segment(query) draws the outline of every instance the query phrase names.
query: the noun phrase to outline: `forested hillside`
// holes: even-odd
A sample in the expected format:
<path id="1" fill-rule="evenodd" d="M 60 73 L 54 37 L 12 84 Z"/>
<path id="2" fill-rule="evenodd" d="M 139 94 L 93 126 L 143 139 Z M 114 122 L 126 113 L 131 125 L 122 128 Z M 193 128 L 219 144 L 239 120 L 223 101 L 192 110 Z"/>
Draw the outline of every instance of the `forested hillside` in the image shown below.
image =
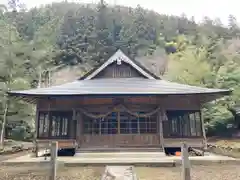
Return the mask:
<path id="1" fill-rule="evenodd" d="M 178 82 L 206 87 L 223 88 L 234 88 L 233 96 L 205 105 L 205 120 L 208 133 L 225 132 L 228 124 L 233 122 L 233 118 L 228 108 L 238 104 L 240 96 L 240 30 L 234 17 L 229 15 L 229 26 L 223 26 L 219 20 L 204 19 L 202 24 L 196 24 L 194 20 L 181 17 L 162 15 L 155 12 L 146 10 L 140 7 L 132 8 L 116 6 L 114 7 L 89 4 L 87 5 L 63 2 L 32 9 L 27 11 L 15 1 L 11 0 L 8 8 L 2 7 L 0 18 L 0 86 L 1 90 L 0 101 L 0 125 L 6 124 L 8 130 L 13 128 L 11 136 L 18 137 L 23 134 L 26 138 L 33 129 L 34 110 L 33 106 L 20 101 L 7 100 L 6 91 L 11 89 L 25 89 L 52 84 L 59 79 L 77 76 L 86 72 L 103 61 L 119 48 L 125 51 L 130 56 L 136 59 L 156 74 L 170 80 Z M 70 70 L 66 73 L 66 68 L 75 69 L 75 73 Z M 62 76 L 60 72 L 65 72 Z"/>

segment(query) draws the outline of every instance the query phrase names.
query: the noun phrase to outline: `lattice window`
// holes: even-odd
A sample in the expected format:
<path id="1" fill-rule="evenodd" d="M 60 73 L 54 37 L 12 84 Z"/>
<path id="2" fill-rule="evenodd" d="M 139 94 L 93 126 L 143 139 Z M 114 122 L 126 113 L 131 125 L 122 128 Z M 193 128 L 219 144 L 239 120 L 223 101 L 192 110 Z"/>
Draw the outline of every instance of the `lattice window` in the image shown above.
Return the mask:
<path id="1" fill-rule="evenodd" d="M 84 134 L 116 134 L 118 133 L 118 129 L 117 114 L 116 112 L 112 112 L 110 115 L 104 118 L 94 119 L 90 118 L 86 116 L 84 116 Z"/>
<path id="2" fill-rule="evenodd" d="M 157 119 L 154 115 L 153 117 L 139 118 L 131 115 L 125 112 L 120 112 L 120 116 L 119 120 L 120 120 L 118 123 L 118 113 L 114 112 L 108 116 L 102 119 L 92 119 L 86 116 L 84 116 L 84 134 L 119 134 L 117 133 L 124 134 L 133 134 L 144 133 L 142 134 L 149 133 L 157 133 Z"/>
<path id="3" fill-rule="evenodd" d="M 143 117 L 139 118 L 139 130 L 140 134 L 149 133 L 157 133 L 157 120 L 156 116 L 151 116 L 153 117 Z"/>
<path id="4" fill-rule="evenodd" d="M 163 123 L 164 127 L 164 136 L 167 137 L 197 137 L 202 136 L 201 120 L 199 111 L 168 111 L 168 121 L 166 121 Z"/>
<path id="5" fill-rule="evenodd" d="M 83 126 L 83 130 L 84 134 L 99 134 L 99 123 L 100 119 L 93 119 L 86 117 L 85 119 L 84 117 Z"/>
<path id="6" fill-rule="evenodd" d="M 174 118 L 169 122 L 171 122 L 170 126 L 171 124 L 171 132 L 173 135 L 177 135 L 178 133 L 178 127 L 177 122 L 178 124 L 177 119 L 178 118 Z"/>
<path id="7" fill-rule="evenodd" d="M 62 128 L 61 132 L 62 130 L 62 135 L 65 136 L 69 135 L 68 134 L 68 118 L 64 117 L 62 119 Z"/>
<path id="8" fill-rule="evenodd" d="M 190 132 L 192 136 L 197 136 L 198 135 L 196 125 L 197 127 L 196 119 L 195 118 L 195 114 L 193 113 L 189 115 L 190 121 Z"/>
<path id="9" fill-rule="evenodd" d="M 138 122 L 139 122 L 137 117 L 136 117 L 124 112 L 121 112 L 120 115 L 120 134 L 137 134 L 138 132 Z"/>
<path id="10" fill-rule="evenodd" d="M 39 112 L 39 116 L 38 133 L 38 137 L 41 138 L 67 138 L 69 135 L 69 123 L 72 119 L 72 112 L 58 112 L 54 111 L 56 112 Z"/>
<path id="11" fill-rule="evenodd" d="M 101 121 L 101 126 L 102 124 L 101 130 L 102 128 L 102 134 L 117 134 L 118 132 L 118 123 L 117 118 L 118 114 L 116 112 L 112 112 L 112 113 Z"/>
<path id="12" fill-rule="evenodd" d="M 196 123 L 196 130 L 197 136 L 202 136 L 202 129 L 201 116 L 200 112 L 196 112 L 195 114 L 194 112 Z"/>
<path id="13" fill-rule="evenodd" d="M 60 136 L 60 126 L 61 120 L 59 116 L 53 115 L 51 120 L 52 120 L 51 132 L 51 136 L 54 137 Z"/>
<path id="14" fill-rule="evenodd" d="M 38 132 L 38 136 L 41 137 L 48 137 L 49 135 L 49 120 L 48 113 L 46 112 L 41 112 L 43 113 L 39 113 L 39 117 L 38 128 L 39 126 Z"/>

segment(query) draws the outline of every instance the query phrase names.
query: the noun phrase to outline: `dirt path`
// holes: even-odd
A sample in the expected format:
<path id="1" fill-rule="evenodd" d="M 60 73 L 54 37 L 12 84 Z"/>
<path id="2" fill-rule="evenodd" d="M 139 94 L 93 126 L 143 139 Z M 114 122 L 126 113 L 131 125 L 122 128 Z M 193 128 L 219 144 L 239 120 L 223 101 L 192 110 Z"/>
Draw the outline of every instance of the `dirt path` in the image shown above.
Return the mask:
<path id="1" fill-rule="evenodd" d="M 219 164 L 220 165 L 198 166 L 192 166 L 191 173 L 192 180 L 240 180 L 240 172 L 239 170 L 240 166 Z M 44 180 L 48 179 L 49 175 L 49 166 L 41 166 L 34 166 L 0 166 L 0 180 Z M 58 177 L 57 180 L 97 180 L 101 179 L 101 176 L 104 172 L 105 167 L 58 167 L 57 174 Z M 181 180 L 181 167 L 164 168 L 144 167 L 135 167 L 135 171 L 139 180 Z"/>
<path id="2" fill-rule="evenodd" d="M 0 155 L 0 163 L 9 159 L 15 158 L 26 155 L 31 153 L 31 151 L 27 150 L 23 150 L 25 151 L 21 151 L 16 153 L 4 155 Z"/>
<path id="3" fill-rule="evenodd" d="M 42 166 L 37 165 L 33 166 L 0 166 L 0 180 L 47 180 L 49 177 L 50 168 L 46 165 Z M 104 171 L 104 167 L 100 168 L 82 167 L 64 168 L 66 167 L 58 167 L 57 176 L 58 176 L 57 180 L 98 180 L 102 177 L 101 176 Z"/>

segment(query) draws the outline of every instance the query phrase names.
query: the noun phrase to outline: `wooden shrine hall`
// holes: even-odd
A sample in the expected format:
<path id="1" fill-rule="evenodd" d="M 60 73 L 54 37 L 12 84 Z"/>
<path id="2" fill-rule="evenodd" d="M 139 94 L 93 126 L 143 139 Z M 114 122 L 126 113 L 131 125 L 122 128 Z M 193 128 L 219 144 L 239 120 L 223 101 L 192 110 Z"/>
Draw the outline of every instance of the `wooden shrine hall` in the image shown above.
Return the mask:
<path id="1" fill-rule="evenodd" d="M 44 143 L 54 140 L 74 143 L 77 148 L 128 148 L 132 147 L 137 148 L 146 148 L 153 147 L 161 149 L 165 147 L 180 147 L 180 143 L 184 141 L 193 147 L 204 147 L 206 138 L 201 110 L 202 104 L 209 102 L 226 95 L 230 94 L 231 90 L 211 89 L 180 84 L 163 80 L 147 70 L 146 68 L 127 56 L 120 50 L 119 50 L 98 67 L 89 72 L 79 79 L 72 82 L 57 86 L 19 91 L 13 91 L 9 92 L 9 96 L 19 97 L 23 100 L 31 103 L 35 103 L 37 107 L 36 116 L 37 142 Z"/>

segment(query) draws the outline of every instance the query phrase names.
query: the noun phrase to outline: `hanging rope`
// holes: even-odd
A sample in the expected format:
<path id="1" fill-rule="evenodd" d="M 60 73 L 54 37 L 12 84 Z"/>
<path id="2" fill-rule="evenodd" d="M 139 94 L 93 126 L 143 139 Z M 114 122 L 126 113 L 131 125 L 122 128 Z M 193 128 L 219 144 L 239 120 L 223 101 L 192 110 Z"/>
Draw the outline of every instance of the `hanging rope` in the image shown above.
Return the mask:
<path id="1" fill-rule="evenodd" d="M 159 107 L 152 111 L 147 113 L 140 113 L 134 112 L 130 110 L 126 107 L 122 105 L 123 110 L 128 113 L 136 117 L 148 117 L 153 115 L 157 113 L 161 108 Z"/>
<path id="2" fill-rule="evenodd" d="M 162 108 L 160 112 L 160 117 L 162 120 L 163 121 L 167 121 L 168 119 L 166 112 L 166 110 L 165 112 Z"/>
<path id="3" fill-rule="evenodd" d="M 106 117 L 112 113 L 113 111 L 112 110 L 104 114 L 99 114 L 99 115 L 92 113 L 88 112 L 85 110 L 81 108 L 82 109 L 79 109 L 81 113 L 82 113 L 87 116 L 94 119 L 100 119 L 101 118 L 102 119 Z"/>
<path id="4" fill-rule="evenodd" d="M 80 112 L 87 116 L 91 118 L 97 119 L 104 118 L 111 114 L 111 113 L 115 111 L 119 111 L 120 109 L 134 116 L 139 118 L 140 117 L 149 117 L 155 114 L 160 111 L 161 113 L 161 117 L 162 115 L 163 120 L 167 120 L 167 117 L 165 111 L 160 107 L 158 107 L 152 111 L 151 112 L 143 113 L 134 112 L 130 110 L 126 106 L 122 105 L 118 105 L 113 107 L 112 106 L 111 111 L 110 109 L 107 113 L 101 114 L 96 114 L 89 112 L 86 110 L 82 108 L 79 109 Z"/>

